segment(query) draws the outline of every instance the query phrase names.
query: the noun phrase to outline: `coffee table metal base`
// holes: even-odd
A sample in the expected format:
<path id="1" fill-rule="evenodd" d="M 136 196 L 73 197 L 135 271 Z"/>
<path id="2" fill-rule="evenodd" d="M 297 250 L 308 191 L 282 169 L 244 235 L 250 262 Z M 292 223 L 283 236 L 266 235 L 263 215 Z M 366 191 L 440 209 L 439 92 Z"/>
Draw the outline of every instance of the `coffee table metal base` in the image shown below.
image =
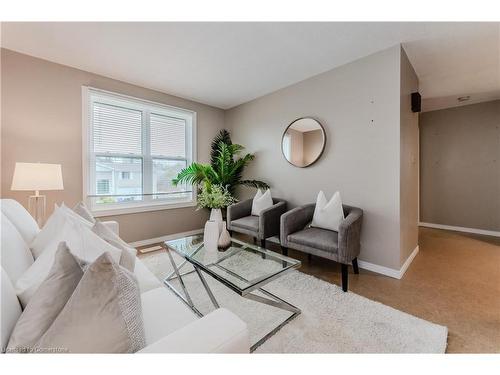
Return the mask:
<path id="1" fill-rule="evenodd" d="M 173 270 L 164 280 L 164 284 L 170 289 L 196 314 L 200 317 L 204 316 L 194 305 L 185 285 L 182 277 L 193 273 L 197 274 L 207 294 L 215 308 L 220 307 L 214 295 L 204 277 L 201 269 L 195 265 L 185 260 L 178 266 L 172 256 L 170 248 L 164 247 L 169 257 Z M 252 292 L 242 295 L 242 297 L 251 300 L 278 308 L 292 313 L 288 318 L 267 334 L 256 343 L 250 347 L 251 353 L 284 326 L 298 316 L 301 312 L 301 310 L 288 302 L 262 288 L 255 289 L 265 296 L 256 294 Z M 187 263 L 191 264 L 195 270 L 188 271 L 183 273 L 179 272 Z M 170 282 L 177 278 L 182 289 L 182 293 Z M 224 268 L 224 270 L 243 280 L 240 276 Z"/>

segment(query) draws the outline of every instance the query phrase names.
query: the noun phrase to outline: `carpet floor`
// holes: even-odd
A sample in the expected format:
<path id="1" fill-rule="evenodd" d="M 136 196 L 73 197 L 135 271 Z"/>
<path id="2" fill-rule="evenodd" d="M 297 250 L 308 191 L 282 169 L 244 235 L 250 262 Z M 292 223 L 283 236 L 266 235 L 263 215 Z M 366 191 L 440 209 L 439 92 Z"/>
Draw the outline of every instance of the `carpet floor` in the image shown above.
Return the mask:
<path id="1" fill-rule="evenodd" d="M 448 331 L 446 327 L 432 323 L 363 297 L 352 292 L 344 293 L 338 286 L 298 271 L 293 271 L 266 285 L 265 289 L 301 309 L 302 313 L 284 326 L 275 334 L 256 349 L 256 353 L 444 353 L 446 349 Z M 229 309 L 248 324 L 252 344 L 257 342 L 290 316 L 289 312 L 243 298 L 207 275 L 206 279 L 220 306 Z M 195 305 L 204 315 L 214 309 L 196 274 L 192 273 L 184 277 L 185 284 Z M 147 267 L 160 279 L 165 278 L 172 270 L 167 254 L 163 250 L 140 257 Z M 240 267 L 244 272 L 246 260 L 240 257 L 231 268 Z M 183 260 L 174 254 L 177 265 Z M 191 266 L 187 265 L 182 271 L 188 271 Z M 273 267 L 273 262 L 269 262 L 269 267 Z M 249 253 L 248 257 L 257 255 Z M 268 267 L 264 261 L 263 267 Z"/>

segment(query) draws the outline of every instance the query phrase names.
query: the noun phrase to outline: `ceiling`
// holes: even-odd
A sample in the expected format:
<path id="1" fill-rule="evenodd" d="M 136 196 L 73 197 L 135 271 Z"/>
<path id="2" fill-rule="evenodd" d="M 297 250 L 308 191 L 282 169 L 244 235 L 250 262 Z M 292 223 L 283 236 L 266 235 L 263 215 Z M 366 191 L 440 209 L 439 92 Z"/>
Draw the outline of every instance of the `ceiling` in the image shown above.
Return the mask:
<path id="1" fill-rule="evenodd" d="M 470 102 L 500 97 L 500 23 L 246 23 L 68 23 L 38 23 L 2 23 L 2 47 L 37 57 L 222 108 L 227 109 L 378 51 L 402 43 L 419 77 L 424 109 L 434 109 L 457 105 L 456 96 L 471 95 Z"/>

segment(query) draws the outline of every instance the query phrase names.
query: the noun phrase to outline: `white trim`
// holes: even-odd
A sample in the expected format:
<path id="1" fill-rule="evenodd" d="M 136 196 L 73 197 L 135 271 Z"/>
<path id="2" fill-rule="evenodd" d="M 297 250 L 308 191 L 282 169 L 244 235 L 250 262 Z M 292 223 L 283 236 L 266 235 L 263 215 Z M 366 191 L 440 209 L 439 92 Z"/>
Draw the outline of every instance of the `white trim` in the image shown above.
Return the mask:
<path id="1" fill-rule="evenodd" d="M 401 267 L 399 272 L 400 274 L 399 279 L 401 279 L 409 267 L 413 260 L 415 258 L 419 251 L 419 246 L 417 245 L 416 247 L 409 256 L 406 260 Z"/>
<path id="2" fill-rule="evenodd" d="M 129 245 L 135 248 L 140 246 L 144 246 L 158 243 L 179 238 L 184 237 L 191 236 L 203 233 L 203 229 L 197 229 L 189 231 L 183 232 L 167 235 L 155 238 L 137 241 L 129 243 Z"/>
<path id="3" fill-rule="evenodd" d="M 151 202 L 148 196 L 143 201 L 117 205 L 110 205 L 107 207 L 95 207 L 87 195 L 95 193 L 90 183 L 93 179 L 92 172 L 89 166 L 89 161 L 92 154 L 91 115 L 91 93 L 107 95 L 109 100 L 125 104 L 132 101 L 143 113 L 149 114 L 149 108 L 153 106 L 160 110 L 163 109 L 173 113 L 176 117 L 183 118 L 186 122 L 186 141 L 187 145 L 186 152 L 186 165 L 197 161 L 197 113 L 194 111 L 156 102 L 96 88 L 89 86 L 82 86 L 82 168 L 83 174 L 82 199 L 88 206 L 96 217 L 120 215 L 125 214 L 191 207 L 196 206 L 197 202 L 197 192 L 195 188 L 192 189 L 191 198 L 187 201 L 178 201 L 173 203 L 163 202 Z M 143 170 L 143 181 L 148 174 L 147 171 Z M 144 153 L 139 157 L 143 157 L 143 164 L 150 165 L 144 162 Z M 144 151 L 144 142 L 149 140 L 142 138 Z M 149 187 L 143 182 L 143 187 L 147 189 Z M 143 132 L 145 119 L 143 115 Z M 122 157 L 131 157 L 129 154 Z"/>
<path id="4" fill-rule="evenodd" d="M 374 272 L 388 276 L 393 278 L 400 279 L 400 272 L 397 270 L 383 266 L 382 266 L 364 261 L 358 259 L 358 264 L 359 268 L 365 269 Z"/>
<path id="5" fill-rule="evenodd" d="M 196 206 L 198 204 L 195 202 L 181 202 L 177 203 L 141 205 L 126 207 L 109 209 L 91 210 L 94 217 L 98 217 L 115 216 L 119 215 L 146 212 L 165 210 L 192 207 Z"/>
<path id="6" fill-rule="evenodd" d="M 417 246 L 406 260 L 400 269 L 398 270 L 360 260 L 358 260 L 358 266 L 363 269 L 364 269 L 397 279 L 401 279 L 418 253 L 419 251 L 419 246 Z"/>
<path id="7" fill-rule="evenodd" d="M 423 222 L 419 222 L 419 226 L 432 228 L 439 229 L 454 231 L 468 233 L 498 237 L 500 237 L 500 231 L 495 231 L 464 227 L 444 225 L 440 224 L 429 223 Z"/>

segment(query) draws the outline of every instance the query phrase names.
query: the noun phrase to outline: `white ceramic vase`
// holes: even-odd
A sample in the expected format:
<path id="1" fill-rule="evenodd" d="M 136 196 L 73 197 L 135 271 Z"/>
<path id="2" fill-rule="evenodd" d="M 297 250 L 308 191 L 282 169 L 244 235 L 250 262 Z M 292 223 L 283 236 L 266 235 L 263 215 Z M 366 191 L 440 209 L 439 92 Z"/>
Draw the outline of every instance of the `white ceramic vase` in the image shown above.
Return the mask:
<path id="1" fill-rule="evenodd" d="M 221 209 L 211 209 L 210 217 L 209 220 L 217 223 L 219 228 L 219 235 L 221 234 L 223 227 L 223 221 Z"/>
<path id="2" fill-rule="evenodd" d="M 210 220 L 206 222 L 204 229 L 204 244 L 206 251 L 211 252 L 216 252 L 217 250 L 218 242 L 220 234 L 219 233 L 219 224 L 218 222 Z"/>

